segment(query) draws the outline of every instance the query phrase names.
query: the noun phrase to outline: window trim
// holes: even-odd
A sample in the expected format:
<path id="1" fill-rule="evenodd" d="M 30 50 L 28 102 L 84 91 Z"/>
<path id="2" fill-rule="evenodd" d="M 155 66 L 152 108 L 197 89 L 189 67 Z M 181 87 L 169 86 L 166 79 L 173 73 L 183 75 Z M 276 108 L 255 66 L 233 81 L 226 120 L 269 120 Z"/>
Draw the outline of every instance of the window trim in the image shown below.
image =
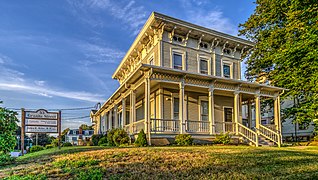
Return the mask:
<path id="1" fill-rule="evenodd" d="M 199 116 L 198 120 L 201 121 L 202 121 L 201 110 L 201 102 L 204 101 L 208 102 L 209 103 L 208 98 L 207 96 L 199 96 L 198 107 L 198 114 Z M 208 121 L 206 122 L 209 122 L 209 113 L 207 114 L 208 116 Z M 208 112 L 209 110 L 209 104 L 208 105 Z"/>
<path id="2" fill-rule="evenodd" d="M 154 57 L 154 53 L 152 53 L 147 60 L 147 63 L 150 65 L 156 65 L 155 62 Z M 152 60 L 153 64 L 151 64 L 151 62 Z"/>
<path id="3" fill-rule="evenodd" d="M 204 60 L 206 60 L 208 65 L 208 73 L 205 75 L 211 75 L 211 57 L 204 55 L 197 55 L 197 71 L 199 74 L 203 74 L 205 73 L 201 73 L 200 65 L 201 63 L 201 59 Z"/>
<path id="4" fill-rule="evenodd" d="M 186 65 L 186 52 L 182 50 L 178 49 L 171 49 L 170 58 L 170 68 L 175 69 L 174 66 L 174 54 L 176 54 L 181 55 L 182 59 L 182 70 L 185 70 L 183 71 L 187 70 Z M 178 68 L 177 70 L 179 70 Z"/>
<path id="5" fill-rule="evenodd" d="M 226 122 L 225 119 L 225 108 L 233 109 L 232 110 L 232 124 L 234 119 L 234 114 L 233 107 L 229 106 L 223 106 L 223 116 L 222 114 L 223 118 L 223 119 L 224 124 Z"/>
<path id="6" fill-rule="evenodd" d="M 174 99 L 177 98 L 179 99 L 179 113 L 178 111 L 179 115 L 178 114 L 179 119 L 177 120 L 180 120 L 180 101 L 179 94 L 177 93 L 171 93 L 171 118 L 172 120 L 176 120 L 178 119 L 174 119 L 174 112 L 175 114 L 174 109 Z"/>
<path id="7" fill-rule="evenodd" d="M 225 65 L 229 65 L 230 67 L 230 78 L 228 79 L 233 79 L 233 74 L 234 74 L 233 70 L 234 72 L 233 66 L 233 62 L 224 60 L 222 58 L 221 63 L 221 77 L 226 78 L 228 77 L 224 77 L 224 70 L 223 66 Z"/>

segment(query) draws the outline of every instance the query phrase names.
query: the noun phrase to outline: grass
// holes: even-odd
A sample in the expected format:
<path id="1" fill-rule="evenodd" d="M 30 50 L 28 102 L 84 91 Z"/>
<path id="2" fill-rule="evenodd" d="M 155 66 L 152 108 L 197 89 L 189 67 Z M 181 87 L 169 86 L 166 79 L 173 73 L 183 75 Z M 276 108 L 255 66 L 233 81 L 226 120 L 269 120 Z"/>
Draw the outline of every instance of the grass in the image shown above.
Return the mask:
<path id="1" fill-rule="evenodd" d="M 16 161 L 22 164 L 14 167 L 4 167 L 0 172 L 0 178 L 15 179 L 100 179 L 104 178 L 107 179 L 318 179 L 318 147 L 303 147 L 273 148 L 262 147 L 258 148 L 246 146 L 192 146 L 190 147 L 156 147 L 134 148 L 115 148 L 101 149 L 97 147 L 72 147 L 64 148 L 57 152 L 53 149 L 46 150 L 21 157 Z"/>

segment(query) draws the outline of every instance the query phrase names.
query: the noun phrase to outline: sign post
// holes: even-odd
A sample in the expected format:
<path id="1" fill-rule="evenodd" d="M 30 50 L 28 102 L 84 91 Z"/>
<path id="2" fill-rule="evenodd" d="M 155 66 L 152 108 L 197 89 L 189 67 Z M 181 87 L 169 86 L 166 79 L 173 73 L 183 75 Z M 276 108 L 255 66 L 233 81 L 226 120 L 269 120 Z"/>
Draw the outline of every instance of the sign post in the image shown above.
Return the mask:
<path id="1" fill-rule="evenodd" d="M 25 137 L 24 139 L 25 133 L 25 112 L 23 107 L 21 110 L 21 133 L 20 137 L 21 143 L 21 154 L 23 157 L 24 153 L 24 141 Z"/>
<path id="2" fill-rule="evenodd" d="M 40 109 L 36 111 L 26 111 L 22 108 L 21 120 L 22 122 L 21 127 L 22 125 L 21 132 L 21 145 L 22 155 L 24 154 L 23 149 L 24 151 L 24 134 L 27 133 L 36 133 L 36 144 L 38 144 L 38 133 L 58 133 L 58 145 L 60 150 L 61 136 L 61 111 L 57 112 L 48 112 L 48 111 L 44 109 Z"/>

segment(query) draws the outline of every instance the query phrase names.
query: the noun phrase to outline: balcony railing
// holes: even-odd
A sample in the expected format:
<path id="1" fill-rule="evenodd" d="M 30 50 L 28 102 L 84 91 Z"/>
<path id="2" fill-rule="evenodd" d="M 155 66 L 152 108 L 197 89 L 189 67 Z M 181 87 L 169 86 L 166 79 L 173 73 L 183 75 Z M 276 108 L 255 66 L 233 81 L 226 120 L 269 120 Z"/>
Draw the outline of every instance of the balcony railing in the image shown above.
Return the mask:
<path id="1" fill-rule="evenodd" d="M 209 133 L 210 131 L 210 122 L 206 121 L 200 121 L 186 120 L 186 131 L 190 133 Z"/>

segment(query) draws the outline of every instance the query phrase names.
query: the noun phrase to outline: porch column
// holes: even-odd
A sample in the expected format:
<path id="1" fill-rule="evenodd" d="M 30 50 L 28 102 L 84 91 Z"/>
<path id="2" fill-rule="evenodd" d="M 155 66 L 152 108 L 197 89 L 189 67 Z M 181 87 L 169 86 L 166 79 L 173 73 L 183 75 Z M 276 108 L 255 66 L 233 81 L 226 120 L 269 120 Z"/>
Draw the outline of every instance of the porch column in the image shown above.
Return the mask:
<path id="1" fill-rule="evenodd" d="M 185 126 L 184 128 L 185 122 L 185 115 L 184 117 L 185 111 L 184 94 L 184 81 L 183 79 L 181 83 L 180 81 L 179 88 L 180 88 L 179 93 L 179 113 L 180 125 L 179 129 L 180 127 L 180 134 L 183 134 L 185 131 Z"/>
<path id="2" fill-rule="evenodd" d="M 280 145 L 282 141 L 282 134 L 281 127 L 280 112 L 280 97 L 278 94 L 278 96 L 274 98 L 274 119 L 276 127 L 276 129 L 279 133 L 279 138 L 278 145 L 280 148 Z"/>
<path id="3" fill-rule="evenodd" d="M 145 115 L 144 113 L 145 121 L 145 133 L 147 134 L 148 140 L 148 144 L 151 145 L 150 132 L 151 134 L 150 129 L 150 79 L 151 78 L 147 77 L 145 79 L 145 101 L 144 99 L 145 104 L 144 108 L 146 109 L 144 111 Z"/>
<path id="4" fill-rule="evenodd" d="M 114 128 L 118 128 L 119 127 L 118 123 L 119 125 L 118 120 L 118 105 L 116 104 L 114 108 L 114 113 L 113 111 L 114 115 Z"/>
<path id="5" fill-rule="evenodd" d="M 213 93 L 214 89 L 215 88 L 211 87 L 209 89 L 209 116 L 210 130 L 210 134 L 212 134 L 210 135 L 215 134 L 215 129 L 214 124 L 215 126 L 214 115 L 214 95 Z"/>
<path id="6" fill-rule="evenodd" d="M 131 108 L 130 113 L 130 124 L 134 123 L 136 118 L 135 112 L 136 96 L 136 92 L 135 90 L 131 90 L 130 99 L 131 97 L 130 103 L 131 107 L 130 110 Z M 130 129 L 130 132 L 133 133 L 133 129 Z M 131 125 L 130 127 L 132 127 Z"/>
<path id="7" fill-rule="evenodd" d="M 238 122 L 239 124 L 239 119 L 240 115 L 239 114 L 239 109 L 240 109 L 239 107 L 240 103 L 239 96 L 240 98 L 239 94 L 240 96 L 239 92 L 234 92 L 234 115 L 235 129 L 236 135 L 238 135 L 239 127 Z"/>
<path id="8" fill-rule="evenodd" d="M 112 109 L 110 109 L 109 114 L 108 124 L 109 122 L 109 129 L 108 127 L 109 130 L 112 129 L 112 115 L 113 117 L 112 112 L 113 114 Z"/>
<path id="9" fill-rule="evenodd" d="M 122 101 L 122 125 L 121 123 L 123 129 L 124 125 L 126 125 L 126 98 L 123 98 Z"/>
<path id="10" fill-rule="evenodd" d="M 247 106 L 248 112 L 247 117 L 248 115 L 247 119 L 248 117 L 248 124 L 249 128 L 252 128 L 252 104 L 250 98 L 248 101 L 248 105 Z"/>
<path id="11" fill-rule="evenodd" d="M 255 126 L 258 130 L 260 126 L 261 116 L 261 111 L 260 107 L 261 107 L 260 99 L 260 95 L 256 95 L 255 98 Z"/>

